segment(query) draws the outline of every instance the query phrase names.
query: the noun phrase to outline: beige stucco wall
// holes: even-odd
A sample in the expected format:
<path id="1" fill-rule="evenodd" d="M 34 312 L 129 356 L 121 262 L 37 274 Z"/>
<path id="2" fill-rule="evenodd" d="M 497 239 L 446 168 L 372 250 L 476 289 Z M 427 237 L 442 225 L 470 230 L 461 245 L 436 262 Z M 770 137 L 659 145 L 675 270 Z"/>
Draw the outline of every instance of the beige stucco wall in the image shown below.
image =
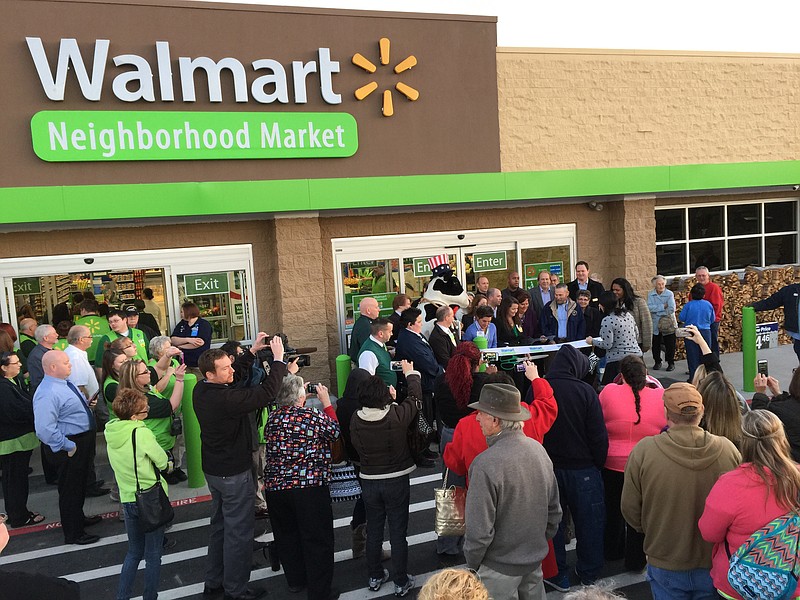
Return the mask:
<path id="1" fill-rule="evenodd" d="M 681 53 L 499 49 L 497 56 L 502 171 L 514 171 L 794 160 L 800 155 L 800 56 L 724 55 L 705 53 Z"/>

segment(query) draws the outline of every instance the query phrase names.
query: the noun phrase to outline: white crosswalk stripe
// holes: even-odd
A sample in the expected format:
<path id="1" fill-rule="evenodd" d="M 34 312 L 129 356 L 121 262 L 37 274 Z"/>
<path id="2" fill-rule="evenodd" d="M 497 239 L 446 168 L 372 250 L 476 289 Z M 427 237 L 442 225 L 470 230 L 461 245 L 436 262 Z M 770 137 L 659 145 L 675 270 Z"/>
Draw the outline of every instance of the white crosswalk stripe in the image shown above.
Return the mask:
<path id="1" fill-rule="evenodd" d="M 98 543 L 89 546 L 57 545 L 34 549 L 4 556 L 0 560 L 0 565 L 13 565 L 18 569 L 27 570 L 36 569 L 37 563 L 53 565 L 55 559 L 55 573 L 81 584 L 82 596 L 98 598 L 112 596 L 116 587 L 127 543 L 126 534 L 104 536 Z M 209 518 L 197 518 L 182 522 L 176 522 L 170 530 L 170 535 L 177 534 L 180 550 L 166 553 L 162 559 L 162 588 L 158 597 L 163 600 L 200 599 L 203 591 L 204 559 L 207 553 L 207 528 L 210 522 Z M 417 532 L 408 536 L 410 563 L 415 561 L 419 572 L 415 575 L 417 589 L 439 569 L 430 570 L 437 562 L 434 543 L 437 537 L 432 531 L 435 504 L 432 491 L 441 479 L 440 472 L 412 477 L 411 484 L 416 487 L 416 501 L 410 505 L 409 530 Z M 334 584 L 342 590 L 341 600 L 372 600 L 394 595 L 394 586 L 390 581 L 378 592 L 371 592 L 366 587 L 366 567 L 362 559 L 360 564 L 353 563 L 349 542 L 350 515 L 341 516 L 349 507 L 342 506 L 334 523 L 338 551 L 333 555 L 337 566 Z M 251 583 L 269 588 L 273 600 L 286 600 L 287 594 L 282 570 L 273 571 L 268 567 L 256 567 L 251 573 Z M 601 582 L 613 589 L 641 584 L 646 580 L 642 574 L 620 573 Z M 274 536 L 268 532 L 256 539 L 261 542 L 271 542 Z M 561 597 L 562 593 L 550 591 L 546 597 L 554 599 Z M 646 595 L 628 595 L 633 600 L 650 597 L 648 590 Z M 61 537 L 60 530 L 53 530 L 51 535 Z M 82 559 L 90 553 L 93 558 L 89 562 Z M 193 516 L 202 515 L 195 506 Z M 567 551 L 574 552 L 574 540 Z M 138 569 L 142 570 L 146 567 L 143 560 Z M 384 542 L 384 548 L 390 550 L 389 542 Z M 98 558 L 97 548 L 103 549 Z M 256 555 L 262 565 L 263 559 Z"/>

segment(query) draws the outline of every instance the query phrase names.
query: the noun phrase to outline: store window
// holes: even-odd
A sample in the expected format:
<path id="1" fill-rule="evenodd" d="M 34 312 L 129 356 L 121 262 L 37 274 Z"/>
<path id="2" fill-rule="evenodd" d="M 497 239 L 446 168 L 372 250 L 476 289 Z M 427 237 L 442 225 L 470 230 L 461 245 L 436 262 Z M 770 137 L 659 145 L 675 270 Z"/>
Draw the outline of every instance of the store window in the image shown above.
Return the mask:
<path id="1" fill-rule="evenodd" d="M 538 276 L 541 271 L 548 271 L 559 276 L 560 280 L 565 283 L 572 279 L 565 276 L 570 272 L 571 259 L 569 246 L 555 246 L 547 248 L 526 248 L 521 250 L 523 267 L 522 278 L 524 283 L 520 283 L 527 290 L 532 289 L 538 285 Z"/>
<path id="2" fill-rule="evenodd" d="M 107 309 L 143 304 L 154 317 L 161 333 L 169 335 L 178 321 L 180 304 L 188 299 L 197 303 L 204 317 L 212 323 L 214 343 L 220 343 L 232 338 L 250 343 L 257 328 L 255 322 L 256 309 L 253 282 L 252 250 L 250 244 L 193 248 L 159 249 L 140 251 L 0 259 L 2 282 L 0 289 L 0 320 L 16 324 L 20 314 L 31 314 L 40 323 L 51 323 L 55 320 L 74 319 L 73 305 L 79 294 L 91 294 Z"/>
<path id="3" fill-rule="evenodd" d="M 169 324 L 165 295 L 164 269 L 132 269 L 117 271 L 91 271 L 34 277 L 18 277 L 12 279 L 15 306 L 18 314 L 31 315 L 41 324 L 46 323 L 57 325 L 59 320 L 75 320 L 81 315 L 76 306 L 85 298 L 94 298 L 108 310 L 122 308 L 143 302 L 145 288 L 152 292 L 155 309 L 151 309 L 162 333 L 168 332 Z"/>
<path id="4" fill-rule="evenodd" d="M 662 208 L 656 210 L 656 256 L 658 272 L 665 275 L 684 275 L 693 273 L 698 266 L 706 266 L 712 271 L 722 271 L 742 269 L 748 266 L 766 267 L 771 265 L 796 263 L 798 259 L 798 200 L 778 200 L 774 201 L 755 201 L 744 203 Z"/>
<path id="5" fill-rule="evenodd" d="M 381 308 L 381 316 L 388 316 L 392 311 L 392 300 L 399 291 L 400 285 L 399 266 L 400 262 L 399 258 L 384 258 L 374 260 L 345 262 L 340 265 L 341 287 L 344 291 L 344 299 L 346 307 L 346 322 L 348 327 L 352 327 L 355 320 L 359 316 L 358 306 L 362 298 L 369 296 L 375 297 Z"/>
<path id="6" fill-rule="evenodd" d="M 228 340 L 243 340 L 252 338 L 247 311 L 247 303 L 245 302 L 246 274 L 243 270 L 231 271 L 182 274 L 178 276 L 178 285 L 180 304 L 187 302 L 194 302 L 200 310 L 200 316 L 212 325 L 212 343 L 223 343 Z"/>

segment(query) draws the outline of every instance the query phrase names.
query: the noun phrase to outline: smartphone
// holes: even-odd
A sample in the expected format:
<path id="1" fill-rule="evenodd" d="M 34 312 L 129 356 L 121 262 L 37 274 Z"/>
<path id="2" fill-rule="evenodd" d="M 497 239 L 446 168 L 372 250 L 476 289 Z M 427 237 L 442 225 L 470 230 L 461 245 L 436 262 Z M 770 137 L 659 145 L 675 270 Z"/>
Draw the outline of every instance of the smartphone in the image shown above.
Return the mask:
<path id="1" fill-rule="evenodd" d="M 97 401 L 100 393 L 100 390 L 98 390 L 89 398 L 88 403 L 91 404 Z"/>
<path id="2" fill-rule="evenodd" d="M 764 359 L 759 359 L 757 362 L 757 373 L 763 375 L 767 378 L 769 376 L 768 371 L 768 361 Z"/>
<path id="3" fill-rule="evenodd" d="M 397 371 L 398 372 L 402 371 L 402 366 L 401 361 L 391 361 L 390 365 L 390 369 L 393 371 Z"/>
<path id="4" fill-rule="evenodd" d="M 680 327 L 676 328 L 675 333 L 676 338 L 686 338 L 691 336 L 691 334 L 687 328 L 685 327 Z"/>
<path id="5" fill-rule="evenodd" d="M 308 395 L 309 394 L 316 394 L 317 392 L 317 384 L 311 383 L 307 383 L 306 386 Z"/>
<path id="6" fill-rule="evenodd" d="M 183 354 L 182 352 L 175 356 L 175 357 L 179 363 L 179 364 L 183 364 L 184 363 L 184 359 Z"/>
<path id="7" fill-rule="evenodd" d="M 498 359 L 498 354 L 495 352 L 484 352 L 482 353 L 483 357 L 483 360 L 487 363 L 496 363 Z"/>

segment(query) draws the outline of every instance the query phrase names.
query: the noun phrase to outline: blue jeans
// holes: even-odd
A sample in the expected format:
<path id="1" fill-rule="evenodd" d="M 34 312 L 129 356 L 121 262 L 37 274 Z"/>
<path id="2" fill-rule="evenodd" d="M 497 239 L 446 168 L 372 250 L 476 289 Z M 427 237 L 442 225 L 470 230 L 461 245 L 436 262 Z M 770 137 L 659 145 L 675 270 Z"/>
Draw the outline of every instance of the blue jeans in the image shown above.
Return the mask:
<path id="1" fill-rule="evenodd" d="M 437 554 L 457 555 L 463 550 L 464 536 L 439 536 L 437 539 Z M 439 446 L 441 456 L 444 456 L 444 452 L 447 445 L 452 441 L 455 429 L 442 425 Z M 446 484 L 462 487 L 466 488 L 466 482 L 465 477 L 449 472 Z M 443 479 L 445 475 L 446 467 L 443 471 Z"/>
<path id="2" fill-rule="evenodd" d="M 696 370 L 700 363 L 701 351 L 699 346 L 695 343 L 685 338 L 684 337 L 689 374 L 689 381 L 693 378 L 695 370 Z M 707 343 L 711 346 L 711 330 L 707 329 L 699 329 L 700 334 Z"/>
<path id="3" fill-rule="evenodd" d="M 554 469 L 558 485 L 561 504 L 565 514 L 568 507 L 575 526 L 575 536 L 577 540 L 577 555 L 576 570 L 580 578 L 585 581 L 594 581 L 599 577 L 604 565 L 604 535 L 606 519 L 603 482 L 600 471 L 595 467 L 580 469 Z M 565 522 L 563 518 L 553 540 L 555 555 L 560 575 L 568 575 L 564 534 Z"/>
<path id="4" fill-rule="evenodd" d="M 129 543 L 129 547 L 122 566 L 117 595 L 117 600 L 129 600 L 135 578 L 140 563 L 143 557 L 146 561 L 143 600 L 153 600 L 157 599 L 161 565 L 162 548 L 165 530 L 165 526 L 149 533 L 143 533 L 138 524 L 138 511 L 135 502 L 132 503 L 123 503 L 125 522 Z"/>
<path id="5" fill-rule="evenodd" d="M 406 539 L 408 526 L 410 497 L 410 482 L 408 475 L 387 479 L 361 479 L 362 495 L 365 503 L 367 519 L 366 559 L 370 578 L 383 578 L 383 567 L 381 561 L 381 551 L 385 524 L 388 519 L 391 558 L 394 574 L 394 583 L 401 586 L 407 583 L 408 544 Z"/>
<path id="6" fill-rule="evenodd" d="M 649 579 L 654 600 L 718 600 L 719 597 L 714 586 L 708 569 L 695 569 L 687 571 L 672 571 L 647 565 L 647 575 Z"/>

